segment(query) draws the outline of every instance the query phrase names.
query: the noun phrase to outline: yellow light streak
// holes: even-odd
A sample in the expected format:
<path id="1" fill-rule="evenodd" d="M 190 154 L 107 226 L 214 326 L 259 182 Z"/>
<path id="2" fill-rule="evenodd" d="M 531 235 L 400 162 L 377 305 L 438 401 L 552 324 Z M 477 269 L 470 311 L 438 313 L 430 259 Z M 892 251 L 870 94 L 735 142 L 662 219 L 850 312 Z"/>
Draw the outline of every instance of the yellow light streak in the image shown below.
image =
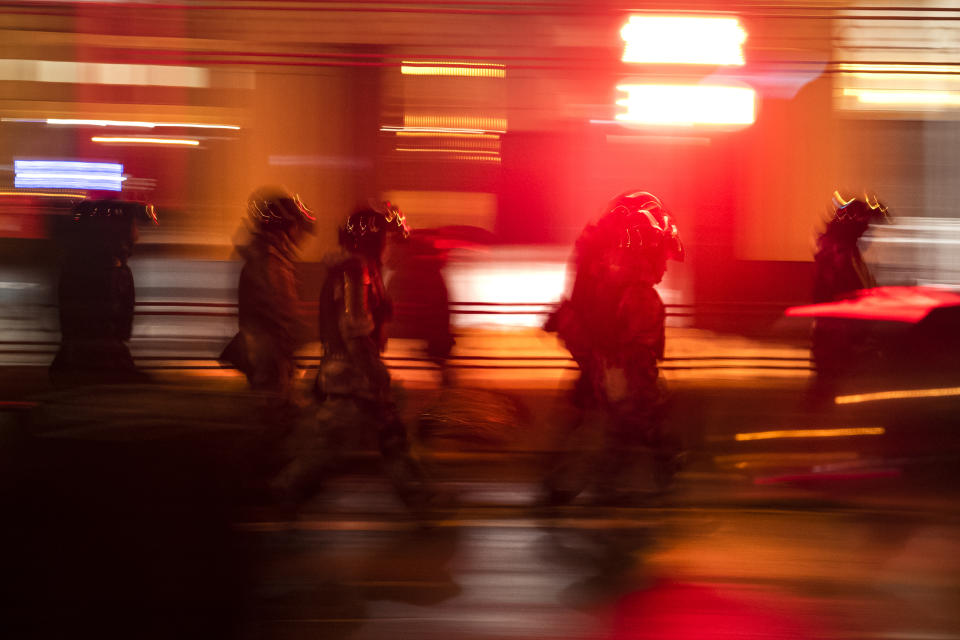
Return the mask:
<path id="1" fill-rule="evenodd" d="M 474 140 L 486 139 L 493 140 L 499 140 L 501 135 L 477 131 L 465 133 L 461 132 L 454 133 L 442 131 L 416 131 L 393 129 L 398 137 L 409 137 L 432 138 L 442 137 L 447 138 L 460 138 Z M 390 129 L 380 129 L 384 131 Z"/>
<path id="2" fill-rule="evenodd" d="M 440 76 L 475 77 L 505 78 L 505 65 L 486 63 L 474 63 L 416 62 L 404 61 L 401 66 L 401 73 L 405 75 Z"/>
<path id="3" fill-rule="evenodd" d="M 941 397 L 950 397 L 960 395 L 960 387 L 946 387 L 944 388 L 910 389 L 896 390 L 835 396 L 835 403 L 839 405 L 888 400 Z"/>
<path id="4" fill-rule="evenodd" d="M 86 199 L 86 196 L 82 194 L 58 193 L 54 192 L 28 191 L 0 190 L 0 195 L 6 196 L 10 195 L 27 196 L 51 197 L 58 198 Z"/>
<path id="5" fill-rule="evenodd" d="M 778 430 L 760 432 L 738 433 L 735 437 L 735 441 L 742 441 L 795 438 L 842 437 L 869 435 L 880 435 L 886 432 L 883 427 L 856 427 L 850 428 L 806 429 Z"/>
<path id="6" fill-rule="evenodd" d="M 843 95 L 856 97 L 859 102 L 866 104 L 912 106 L 960 106 L 960 92 L 952 91 L 888 90 L 844 88 Z"/>
<path id="7" fill-rule="evenodd" d="M 410 130 L 446 130 L 455 132 L 460 131 L 475 131 L 495 133 L 505 133 L 507 129 L 507 119 L 498 117 L 455 115 L 450 116 L 444 115 L 424 115 L 404 114 L 403 128 Z"/>
<path id="8" fill-rule="evenodd" d="M 157 138 L 133 137 L 102 137 L 96 136 L 91 138 L 91 141 L 100 143 L 143 144 L 171 145 L 192 146 L 199 146 L 199 140 L 187 139 Z"/>
<path id="9" fill-rule="evenodd" d="M 874 73 L 902 73 L 911 75 L 924 73 L 925 74 L 933 73 L 942 74 L 956 74 L 960 73 L 960 65 L 946 65 L 924 64 L 909 65 L 905 64 L 861 64 L 843 63 L 838 65 L 837 70 L 845 72 L 859 73 L 864 73 L 872 77 Z"/>

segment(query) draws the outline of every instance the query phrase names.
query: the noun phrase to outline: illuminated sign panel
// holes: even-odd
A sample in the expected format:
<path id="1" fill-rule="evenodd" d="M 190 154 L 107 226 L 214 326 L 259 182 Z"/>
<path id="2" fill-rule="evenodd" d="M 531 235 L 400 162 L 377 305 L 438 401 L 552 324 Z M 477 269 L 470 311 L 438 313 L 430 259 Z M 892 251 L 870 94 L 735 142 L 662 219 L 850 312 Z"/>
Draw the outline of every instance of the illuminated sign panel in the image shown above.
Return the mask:
<path id="1" fill-rule="evenodd" d="M 662 16 L 632 16 L 619 33 L 626 44 L 621 61 L 631 63 L 723 65 L 744 65 L 742 46 L 748 36 L 736 18 Z"/>
<path id="2" fill-rule="evenodd" d="M 15 188 L 55 188 L 121 191 L 123 179 L 123 164 L 70 161 L 25 160 L 14 160 Z"/>
<path id="3" fill-rule="evenodd" d="M 724 125 L 749 125 L 755 121 L 755 91 L 751 88 L 707 85 L 667 85 L 625 84 L 616 88 L 626 93 L 626 97 L 617 101 L 618 105 L 625 107 L 625 111 L 616 115 L 616 120 L 627 123 L 666 125 L 692 125 L 701 124 Z"/>

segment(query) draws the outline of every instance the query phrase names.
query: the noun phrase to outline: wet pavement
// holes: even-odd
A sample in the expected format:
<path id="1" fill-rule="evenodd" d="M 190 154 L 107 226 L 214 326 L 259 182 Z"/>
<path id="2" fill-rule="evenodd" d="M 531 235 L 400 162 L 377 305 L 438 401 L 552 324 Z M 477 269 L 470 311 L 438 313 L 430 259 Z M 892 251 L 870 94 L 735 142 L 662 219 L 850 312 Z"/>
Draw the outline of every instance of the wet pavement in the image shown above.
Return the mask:
<path id="1" fill-rule="evenodd" d="M 0 368 L 4 391 L 0 425 L 3 478 L 4 618 L 16 637 L 391 638 L 960 638 L 957 474 L 958 436 L 951 397 L 871 400 L 827 407 L 810 405 L 805 395 L 810 373 L 804 345 L 672 328 L 664 373 L 673 395 L 670 418 L 690 453 L 687 465 L 667 492 L 652 493 L 648 466 L 640 459 L 631 479 L 635 499 L 618 507 L 595 505 L 589 492 L 569 508 L 539 508 L 539 482 L 556 448 L 558 430 L 571 415 L 564 394 L 575 372 L 554 339 L 535 332 L 472 331 L 458 340 L 454 389 L 438 387 L 438 372 L 420 360 L 414 345 L 397 342 L 388 354 L 411 433 L 435 480 L 457 500 L 416 519 L 404 509 L 379 472 L 377 454 L 360 442 L 342 473 L 293 518 L 246 485 L 266 464 L 256 453 L 257 402 L 236 373 L 219 367 L 203 349 L 140 340 L 134 349 L 156 380 L 154 385 L 50 390 L 42 361 Z M 424 431 L 423 416 L 446 411 L 448 429 Z"/>

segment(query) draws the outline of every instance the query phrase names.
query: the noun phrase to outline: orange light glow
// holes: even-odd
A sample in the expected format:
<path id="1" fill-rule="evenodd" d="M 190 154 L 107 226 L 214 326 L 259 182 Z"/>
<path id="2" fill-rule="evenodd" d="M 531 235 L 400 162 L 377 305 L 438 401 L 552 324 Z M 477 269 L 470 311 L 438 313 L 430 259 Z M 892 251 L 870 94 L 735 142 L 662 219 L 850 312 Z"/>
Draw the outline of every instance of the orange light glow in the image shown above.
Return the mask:
<path id="1" fill-rule="evenodd" d="M 454 63 L 440 62 L 414 62 L 404 61 L 401 66 L 401 73 L 405 75 L 476 77 L 505 78 L 505 65 L 486 63 L 472 63 L 458 62 Z"/>
<path id="2" fill-rule="evenodd" d="M 631 16 L 629 21 L 621 30 L 620 35 L 626 44 L 621 61 L 631 63 L 723 65 L 744 65 L 742 46 L 748 35 L 735 18 L 662 16 Z"/>
<path id="3" fill-rule="evenodd" d="M 616 102 L 627 110 L 614 116 L 617 121 L 644 124 L 681 125 L 711 124 L 716 125 L 749 125 L 755 121 L 755 91 L 751 88 L 710 85 L 636 85 L 629 84 L 616 86 L 618 90 L 626 92 L 627 97 Z"/>
<path id="4" fill-rule="evenodd" d="M 841 437 L 869 435 L 882 435 L 886 430 L 881 427 L 855 427 L 851 428 L 807 429 L 778 430 L 759 432 L 738 433 L 735 437 L 735 441 L 745 441 L 775 439 Z"/>
<path id="5" fill-rule="evenodd" d="M 907 399 L 960 396 L 960 387 L 947 387 L 945 388 L 907 389 L 845 395 L 835 397 L 835 403 L 839 405 L 846 404 L 852 404 L 876 401 L 902 399 Z"/>
<path id="6" fill-rule="evenodd" d="M 434 130 L 456 132 L 468 132 L 505 133 L 507 129 L 507 119 L 500 117 L 473 116 L 421 115 L 405 113 L 403 119 L 403 130 Z"/>
<path id="7" fill-rule="evenodd" d="M 113 144 L 144 144 L 167 145 L 194 146 L 198 146 L 200 141 L 193 139 L 155 138 L 141 137 L 102 137 L 97 136 L 90 138 L 93 142 Z"/>

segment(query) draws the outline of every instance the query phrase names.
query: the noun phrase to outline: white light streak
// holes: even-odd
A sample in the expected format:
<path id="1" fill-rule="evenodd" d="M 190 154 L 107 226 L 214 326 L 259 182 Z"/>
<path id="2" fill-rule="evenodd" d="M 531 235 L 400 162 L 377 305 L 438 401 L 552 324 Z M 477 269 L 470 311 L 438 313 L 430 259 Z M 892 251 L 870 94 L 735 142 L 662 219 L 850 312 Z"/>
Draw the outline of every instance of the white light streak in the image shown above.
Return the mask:
<path id="1" fill-rule="evenodd" d="M 93 136 L 90 141 L 101 143 L 112 144 L 142 144 L 165 145 L 195 146 L 199 146 L 199 141 L 194 139 L 155 138 L 143 137 L 109 137 Z"/>
<path id="2" fill-rule="evenodd" d="M 933 106 L 960 106 L 960 92 L 954 91 L 881 89 L 867 89 L 845 88 L 842 95 L 856 97 L 859 102 L 866 104 L 928 107 Z"/>

